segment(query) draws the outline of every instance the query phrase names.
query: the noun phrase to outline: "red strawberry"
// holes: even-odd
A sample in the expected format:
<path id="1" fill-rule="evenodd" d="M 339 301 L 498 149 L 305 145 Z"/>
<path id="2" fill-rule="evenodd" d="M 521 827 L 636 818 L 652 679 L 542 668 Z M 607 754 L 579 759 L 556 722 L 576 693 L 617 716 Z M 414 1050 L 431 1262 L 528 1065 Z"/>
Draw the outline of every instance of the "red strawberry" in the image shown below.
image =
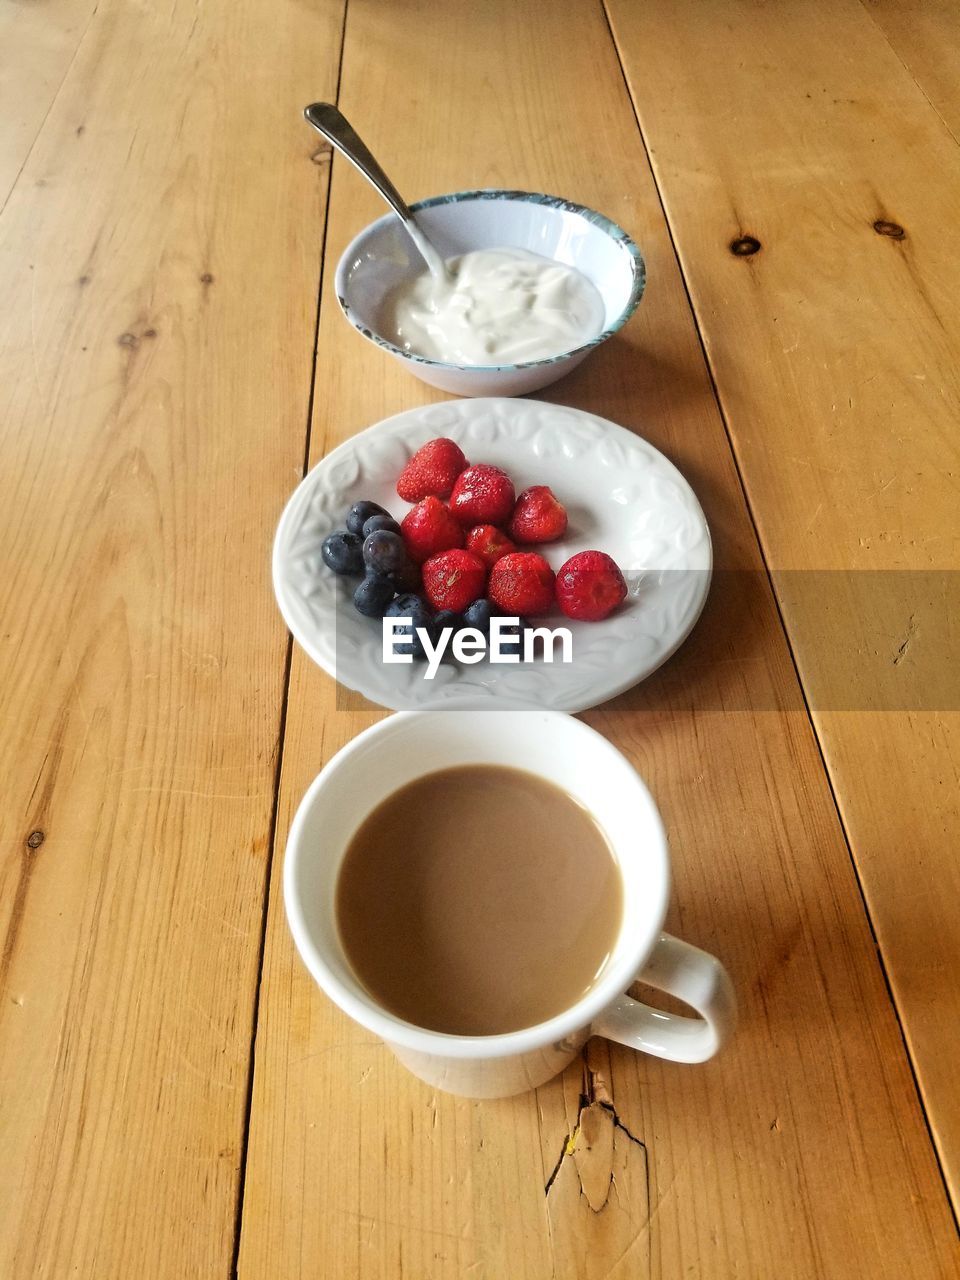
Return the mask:
<path id="1" fill-rule="evenodd" d="M 432 557 L 423 564 L 423 589 L 429 603 L 436 610 L 450 610 L 459 613 L 484 594 L 488 569 L 481 558 L 471 551 L 451 548 Z"/>
<path id="2" fill-rule="evenodd" d="M 627 596 L 627 585 L 621 571 L 610 556 L 600 551 L 590 550 L 575 554 L 560 568 L 556 582 L 556 598 L 562 613 L 571 618 L 592 621 L 605 619 Z"/>
<path id="3" fill-rule="evenodd" d="M 489 524 L 483 524 L 470 529 L 466 536 L 466 547 L 480 556 L 488 566 L 492 566 L 503 555 L 516 550 L 514 543 L 500 530 Z"/>
<path id="4" fill-rule="evenodd" d="M 551 542 L 562 537 L 567 527 L 567 512 L 548 486 L 534 486 L 523 491 L 517 499 L 508 528 L 511 536 L 517 543 L 524 544 Z"/>
<path id="5" fill-rule="evenodd" d="M 547 613 L 554 602 L 554 573 L 543 557 L 535 552 L 513 552 L 498 559 L 491 570 L 488 591 L 490 598 L 505 614 L 523 616 L 535 616 Z"/>
<path id="6" fill-rule="evenodd" d="M 459 475 L 468 465 L 467 460 L 459 446 L 449 438 L 436 438 L 428 442 L 415 452 L 402 471 L 397 482 L 396 491 L 403 500 L 414 503 L 429 495 L 445 498 L 449 496 Z"/>
<path id="7" fill-rule="evenodd" d="M 416 504 L 401 521 L 401 532 L 409 554 L 412 560 L 420 564 L 439 552 L 455 547 L 462 547 L 464 539 L 462 528 L 444 503 L 434 496 L 428 496 Z"/>
<path id="8" fill-rule="evenodd" d="M 500 526 L 507 521 L 513 509 L 515 497 L 514 485 L 507 474 L 497 466 L 478 464 L 466 468 L 458 477 L 454 485 L 450 500 L 450 509 L 461 523 L 467 526 L 488 523 Z"/>

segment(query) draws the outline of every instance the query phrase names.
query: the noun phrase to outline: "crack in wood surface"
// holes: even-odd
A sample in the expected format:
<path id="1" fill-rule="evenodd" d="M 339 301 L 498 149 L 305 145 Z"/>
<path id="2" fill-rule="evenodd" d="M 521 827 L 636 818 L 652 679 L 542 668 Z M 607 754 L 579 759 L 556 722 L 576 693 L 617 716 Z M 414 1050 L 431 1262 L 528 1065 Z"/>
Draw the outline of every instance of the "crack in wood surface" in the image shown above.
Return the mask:
<path id="1" fill-rule="evenodd" d="M 898 666 L 905 657 L 910 646 L 917 633 L 918 629 L 915 622 L 915 617 L 912 613 L 909 618 L 906 633 L 903 640 L 898 646 L 897 651 L 892 661 L 894 666 Z"/>
<path id="2" fill-rule="evenodd" d="M 582 1059 L 583 1073 L 583 1088 L 580 1095 L 576 1122 L 564 1140 L 555 1164 L 545 1184 L 544 1195 L 549 1196 L 567 1157 L 572 1158 L 580 1185 L 580 1192 L 594 1213 L 601 1213 L 609 1201 L 610 1190 L 614 1185 L 614 1155 L 617 1131 L 623 1132 L 629 1142 L 642 1149 L 649 1206 L 649 1165 L 646 1144 L 630 1130 L 617 1113 L 605 1076 L 598 1066 L 591 1066 L 586 1050 Z"/>

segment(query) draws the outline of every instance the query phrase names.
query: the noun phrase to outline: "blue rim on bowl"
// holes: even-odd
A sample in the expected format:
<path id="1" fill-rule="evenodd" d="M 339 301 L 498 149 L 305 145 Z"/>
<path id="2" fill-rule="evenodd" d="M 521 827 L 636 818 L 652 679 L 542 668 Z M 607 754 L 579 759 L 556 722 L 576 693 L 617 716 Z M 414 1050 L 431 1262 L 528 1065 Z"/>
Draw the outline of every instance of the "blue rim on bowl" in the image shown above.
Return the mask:
<path id="1" fill-rule="evenodd" d="M 631 288 L 626 304 L 615 320 L 593 339 L 556 355 L 517 363 L 482 365 L 464 365 L 432 359 L 403 349 L 385 339 L 357 319 L 346 302 L 342 288 L 344 263 L 354 259 L 356 241 L 370 230 L 369 226 L 351 241 L 344 253 L 337 271 L 336 290 L 338 302 L 346 318 L 365 337 L 385 350 L 415 363 L 462 372 L 479 371 L 499 372 L 523 370 L 553 364 L 596 347 L 621 329 L 637 308 L 644 292 L 646 276 L 645 262 L 637 245 L 620 226 L 605 216 L 587 207 L 563 198 L 539 193 L 488 188 L 465 191 L 427 198 L 409 205 L 413 213 L 436 206 L 476 200 L 512 200 L 540 205 L 579 215 L 603 231 L 629 255 L 631 275 Z M 388 213 L 381 222 L 396 216 Z"/>

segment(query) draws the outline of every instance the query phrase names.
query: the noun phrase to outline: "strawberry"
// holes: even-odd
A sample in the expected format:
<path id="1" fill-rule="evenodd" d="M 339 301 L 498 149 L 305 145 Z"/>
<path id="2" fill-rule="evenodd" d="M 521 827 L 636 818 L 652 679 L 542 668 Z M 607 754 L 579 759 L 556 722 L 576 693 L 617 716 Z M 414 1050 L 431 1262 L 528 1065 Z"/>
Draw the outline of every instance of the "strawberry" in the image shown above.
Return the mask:
<path id="1" fill-rule="evenodd" d="M 430 495 L 440 498 L 448 498 L 458 476 L 468 465 L 466 457 L 456 443 L 447 438 L 436 438 L 428 442 L 415 452 L 401 472 L 396 485 L 396 491 L 403 500 L 414 503 Z"/>
<path id="2" fill-rule="evenodd" d="M 556 540 L 562 537 L 567 527 L 567 512 L 548 486 L 534 486 L 523 491 L 517 499 L 508 528 L 511 537 L 519 544 L 544 543 Z"/>
<path id="3" fill-rule="evenodd" d="M 619 568 L 610 556 L 600 551 L 589 550 L 576 554 L 566 561 L 558 573 L 556 583 L 556 598 L 562 613 L 571 618 L 590 621 L 597 621 L 607 617 L 627 596 L 627 584 Z"/>
<path id="4" fill-rule="evenodd" d="M 474 527 L 467 532 L 465 544 L 468 550 L 475 552 L 490 568 L 501 556 L 516 550 L 514 543 L 500 530 L 489 524 L 482 524 Z"/>
<path id="5" fill-rule="evenodd" d="M 507 521 L 513 509 L 515 497 L 514 485 L 507 474 L 500 468 L 486 464 L 478 464 L 468 467 L 459 475 L 454 485 L 450 499 L 450 509 L 461 523 L 467 526 L 487 523 L 501 526 Z"/>
<path id="6" fill-rule="evenodd" d="M 482 559 L 472 551 L 460 549 L 449 549 L 428 559 L 423 566 L 423 589 L 429 603 L 436 610 L 448 610 L 459 614 L 474 601 L 483 595 L 486 583 L 487 569 Z"/>
<path id="7" fill-rule="evenodd" d="M 498 559 L 491 570 L 488 591 L 490 598 L 506 615 L 537 616 L 548 612 L 554 601 L 554 573 L 541 555 L 533 552 L 512 552 Z"/>
<path id="8" fill-rule="evenodd" d="M 439 552 L 463 545 L 464 537 L 462 528 L 443 502 L 431 495 L 421 500 L 407 513 L 400 525 L 404 542 L 411 559 L 417 563 L 422 563 Z"/>

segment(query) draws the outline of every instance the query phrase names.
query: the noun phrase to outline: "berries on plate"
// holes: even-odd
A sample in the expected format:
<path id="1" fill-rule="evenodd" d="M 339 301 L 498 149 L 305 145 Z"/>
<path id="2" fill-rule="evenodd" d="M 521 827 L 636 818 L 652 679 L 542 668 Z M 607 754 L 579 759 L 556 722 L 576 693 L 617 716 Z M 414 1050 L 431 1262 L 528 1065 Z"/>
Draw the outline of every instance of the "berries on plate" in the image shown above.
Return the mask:
<path id="1" fill-rule="evenodd" d="M 512 512 L 515 499 L 514 485 L 507 474 L 500 468 L 489 464 L 477 464 L 467 467 L 457 478 L 450 497 L 450 509 L 459 521 L 466 526 L 485 524 L 501 525 L 506 523 Z"/>
<path id="2" fill-rule="evenodd" d="M 566 561 L 557 574 L 556 583 L 556 598 L 561 611 L 568 617 L 581 620 L 598 621 L 607 617 L 627 596 L 627 584 L 619 568 L 609 555 L 596 549 L 575 554 Z"/>
<path id="3" fill-rule="evenodd" d="M 463 529 L 443 502 L 431 495 L 418 502 L 406 515 L 401 523 L 401 531 L 409 555 L 415 562 L 422 563 L 441 551 L 463 546 L 464 538 Z"/>
<path id="4" fill-rule="evenodd" d="M 508 527 L 508 532 L 515 542 L 521 544 L 544 543 L 557 540 L 563 536 L 567 527 L 567 512 L 548 486 L 539 485 L 526 489 L 518 496 Z"/>
<path id="5" fill-rule="evenodd" d="M 438 438 L 428 442 L 415 452 L 402 471 L 397 481 L 396 491 L 403 500 L 414 503 L 430 495 L 445 499 L 450 496 L 458 476 L 468 465 L 466 457 L 456 443 L 447 438 Z"/>
<path id="6" fill-rule="evenodd" d="M 343 530 L 338 530 L 331 534 L 322 542 L 321 555 L 324 563 L 337 574 L 359 576 L 365 571 L 362 553 L 363 539 L 357 535 Z"/>
<path id="7" fill-rule="evenodd" d="M 467 549 L 480 556 L 488 566 L 492 566 L 501 556 L 516 550 L 516 546 L 504 532 L 491 524 L 480 524 L 467 531 L 465 543 Z"/>
<path id="8" fill-rule="evenodd" d="M 368 500 L 360 500 L 352 505 L 347 515 L 345 523 L 348 531 L 362 536 L 364 523 L 374 515 L 389 516 L 383 507 L 376 503 Z"/>
<path id="9" fill-rule="evenodd" d="M 376 574 L 368 574 L 356 589 L 353 599 L 356 610 L 364 616 L 375 618 L 382 618 L 396 591 L 394 584 L 388 579 Z"/>
<path id="10" fill-rule="evenodd" d="M 384 576 L 391 576 L 402 572 L 409 559 L 405 543 L 400 534 L 385 530 L 375 530 L 364 539 L 362 549 L 363 561 L 367 570 Z"/>
<path id="11" fill-rule="evenodd" d="M 548 612 L 554 603 L 554 573 L 543 557 L 536 552 L 514 552 L 504 556 L 495 563 L 490 573 L 488 593 L 494 604 L 505 614 L 515 615 L 539 616 Z"/>
<path id="12" fill-rule="evenodd" d="M 483 594 L 486 585 L 487 569 L 482 559 L 473 552 L 463 549 L 451 549 L 442 552 L 426 561 L 422 568 L 424 592 L 433 609 L 462 612 Z"/>

